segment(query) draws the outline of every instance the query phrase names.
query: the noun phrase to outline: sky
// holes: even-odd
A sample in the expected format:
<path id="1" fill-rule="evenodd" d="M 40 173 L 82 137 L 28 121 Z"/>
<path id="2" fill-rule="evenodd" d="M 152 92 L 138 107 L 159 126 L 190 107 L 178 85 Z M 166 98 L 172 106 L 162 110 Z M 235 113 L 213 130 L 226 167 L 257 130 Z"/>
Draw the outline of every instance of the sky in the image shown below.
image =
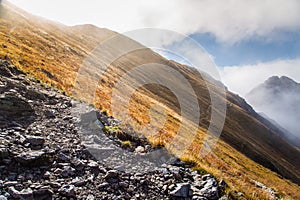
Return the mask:
<path id="1" fill-rule="evenodd" d="M 217 66 L 223 82 L 230 90 L 243 96 L 256 86 L 271 76 L 276 75 L 280 76 L 284 75 L 292 78 L 299 83 L 300 81 L 300 0 L 294 0 L 195 0 L 153 0 L 149 1 L 133 0 L 87 0 L 83 1 L 73 0 L 11 0 L 9 1 L 29 12 L 68 25 L 87 24 L 94 24 L 100 27 L 104 27 L 121 33 L 141 28 L 158 28 L 171 30 L 192 38 L 202 46 L 214 61 Z M 174 38 L 169 38 L 160 46 L 167 48 L 181 42 Z"/>

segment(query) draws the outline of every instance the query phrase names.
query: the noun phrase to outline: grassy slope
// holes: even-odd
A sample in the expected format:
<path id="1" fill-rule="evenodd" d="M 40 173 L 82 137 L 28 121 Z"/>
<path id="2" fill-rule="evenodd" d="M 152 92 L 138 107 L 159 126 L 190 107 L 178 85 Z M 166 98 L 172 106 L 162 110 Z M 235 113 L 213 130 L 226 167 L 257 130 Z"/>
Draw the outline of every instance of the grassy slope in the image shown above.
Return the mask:
<path id="1" fill-rule="evenodd" d="M 222 138 L 219 142 L 214 152 L 203 158 L 198 155 L 208 122 L 209 110 L 209 97 L 205 85 L 199 76 L 185 70 L 185 66 L 170 62 L 149 50 L 144 50 L 120 59 L 114 62 L 102 82 L 97 91 L 96 106 L 110 110 L 110 100 L 111 88 L 119 77 L 127 69 L 150 61 L 169 65 L 185 73 L 194 87 L 200 88 L 198 96 L 202 111 L 208 110 L 208 114 L 201 113 L 201 126 L 190 150 L 182 157 L 197 162 L 198 166 L 227 181 L 232 188 L 244 192 L 248 198 L 259 199 L 268 199 L 268 195 L 254 185 L 253 180 L 257 180 L 273 188 L 284 195 L 291 196 L 296 199 L 300 199 L 299 186 L 283 178 L 266 168 L 252 161 L 249 157 L 271 168 L 280 172 L 287 177 L 292 176 L 299 176 L 299 171 L 296 167 L 299 156 L 299 151 L 291 147 L 271 132 L 262 124 L 240 107 L 240 99 L 229 92 L 228 96 L 231 100 L 228 104 L 228 115 Z M 42 81 L 59 88 L 71 94 L 77 71 L 84 58 L 102 41 L 115 33 L 105 29 L 100 29 L 91 25 L 68 27 L 37 18 L 29 17 L 25 13 L 25 17 L 19 16 L 22 11 L 6 12 L 6 9 L 0 9 L 0 32 L 0 58 L 8 56 L 15 65 Z M 132 114 L 140 124 L 145 124 L 150 120 L 146 114 L 152 102 L 160 102 L 167 106 L 169 117 L 162 136 L 158 139 L 157 137 L 149 138 L 155 143 L 167 143 L 168 139 L 173 137 L 179 122 L 178 115 L 178 104 L 173 95 L 164 88 L 153 85 L 137 91 L 132 101 Z M 163 92 L 157 95 L 158 88 Z M 287 174 L 282 173 L 287 170 Z M 244 156 L 244 152 L 248 157 Z"/>

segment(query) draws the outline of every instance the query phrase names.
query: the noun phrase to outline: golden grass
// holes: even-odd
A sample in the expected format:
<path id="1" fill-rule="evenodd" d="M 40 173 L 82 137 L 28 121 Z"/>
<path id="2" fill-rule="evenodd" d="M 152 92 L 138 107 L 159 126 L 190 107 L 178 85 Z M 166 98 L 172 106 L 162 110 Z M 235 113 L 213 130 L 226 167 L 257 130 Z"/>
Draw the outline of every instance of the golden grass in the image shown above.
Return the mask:
<path id="1" fill-rule="evenodd" d="M 9 57 L 12 63 L 25 72 L 46 83 L 56 87 L 89 103 L 93 103 L 97 107 L 111 113 L 111 100 L 112 88 L 124 71 L 116 67 L 125 63 L 126 67 L 133 67 L 136 63 L 140 64 L 149 60 L 160 62 L 169 63 L 168 62 L 150 52 L 139 52 L 141 53 L 128 58 L 122 58 L 111 66 L 110 71 L 100 82 L 94 97 L 94 92 L 91 97 L 90 90 L 83 90 L 80 94 L 73 94 L 73 87 L 75 83 L 77 72 L 83 60 L 91 51 L 103 38 L 92 37 L 80 32 L 64 26 L 57 29 L 58 25 L 45 23 L 43 27 L 39 27 L 32 22 L 19 17 L 14 18 L 8 17 L 0 19 L 0 58 L 3 59 Z M 190 148 L 180 157 L 184 160 L 196 163 L 195 169 L 210 172 L 219 179 L 224 179 L 230 187 L 230 190 L 236 190 L 245 193 L 247 199 L 270 199 L 270 197 L 263 191 L 255 186 L 252 180 L 256 180 L 276 190 L 285 199 L 300 199 L 300 187 L 288 180 L 284 179 L 277 174 L 262 166 L 254 162 L 250 159 L 222 140 L 219 140 L 213 152 L 210 152 L 206 157 L 202 157 L 200 153 L 202 146 L 203 140 L 206 134 L 206 130 L 205 126 L 199 128 Z M 157 134 L 148 135 L 144 133 L 153 144 L 169 146 L 176 134 L 182 119 L 178 113 L 178 108 L 176 108 L 176 102 L 171 103 L 154 95 L 150 87 L 145 87 L 136 92 L 130 102 L 130 114 L 132 119 L 127 122 L 131 124 L 137 123 L 137 127 L 143 127 L 150 122 L 149 114 L 151 106 L 155 104 L 163 105 L 166 110 L 167 116 L 166 122 Z M 210 99 L 208 97 L 200 99 L 201 110 L 208 110 L 207 103 Z M 225 127 L 225 130 L 229 132 L 233 129 L 239 130 L 238 124 L 231 123 L 231 125 L 236 127 Z M 190 127 L 184 127 L 184 130 L 188 136 Z M 156 118 L 159 123 L 161 113 L 157 112 Z M 205 125 L 210 118 L 205 117 L 202 120 Z M 176 147 L 169 149 L 176 153 Z M 199 82 L 196 78 L 190 82 Z M 242 112 L 235 108 L 234 112 Z M 81 85 L 84 89 L 89 87 Z M 108 36 L 114 33 L 107 33 Z M 204 92 L 202 95 L 208 94 Z M 119 112 L 123 112 L 120 108 Z"/>

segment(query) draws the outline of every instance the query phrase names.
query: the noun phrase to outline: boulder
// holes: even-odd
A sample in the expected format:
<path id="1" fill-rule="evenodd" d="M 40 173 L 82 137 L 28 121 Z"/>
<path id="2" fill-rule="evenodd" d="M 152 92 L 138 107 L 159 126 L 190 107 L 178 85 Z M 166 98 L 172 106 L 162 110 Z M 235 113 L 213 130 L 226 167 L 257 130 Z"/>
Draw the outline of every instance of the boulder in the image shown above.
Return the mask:
<path id="1" fill-rule="evenodd" d="M 49 189 L 41 189 L 33 191 L 32 189 L 28 188 L 29 189 L 24 189 L 21 191 L 16 190 L 13 186 L 8 188 L 8 192 L 12 197 L 16 199 L 27 200 L 48 200 L 52 199 L 53 192 Z"/>
<path id="2" fill-rule="evenodd" d="M 139 147 L 135 148 L 135 153 L 139 153 L 140 154 L 145 153 L 145 148 L 141 146 L 137 146 Z"/>
<path id="3" fill-rule="evenodd" d="M 170 195 L 174 197 L 185 198 L 187 198 L 189 196 L 191 185 L 188 183 L 180 183 L 178 184 L 177 184 L 174 190 L 170 192 Z"/>
<path id="4" fill-rule="evenodd" d="M 107 171 L 107 172 L 104 178 L 107 180 L 113 178 L 118 178 L 119 174 L 120 173 L 116 170 L 111 170 Z"/>
<path id="5" fill-rule="evenodd" d="M 46 153 L 42 151 L 30 151 L 28 152 L 24 152 L 14 157 L 16 161 L 25 166 L 35 167 L 38 166 L 45 166 L 50 164 L 52 156 L 51 155 Z"/>
<path id="6" fill-rule="evenodd" d="M 26 142 L 30 143 L 30 144 L 35 146 L 42 145 L 45 143 L 45 139 L 43 137 L 39 136 L 30 135 L 26 135 Z"/>
<path id="7" fill-rule="evenodd" d="M 2 160 L 9 158 L 9 152 L 7 148 L 0 148 L 0 163 L 4 161 Z"/>
<path id="8" fill-rule="evenodd" d="M 71 197 L 76 197 L 76 192 L 75 187 L 74 185 L 70 185 L 66 184 L 68 185 L 63 185 L 58 191 L 62 196 Z"/>
<path id="9" fill-rule="evenodd" d="M 1 96 L 0 97 L 0 116 L 1 116 L 9 122 L 11 123 L 12 119 L 17 123 L 23 125 L 23 126 L 27 126 L 34 121 L 35 117 L 35 112 L 34 110 L 29 103 L 22 99 L 16 96 L 10 95 L 3 95 Z M 1 124 L 0 122 L 0 126 L 1 128 Z"/>

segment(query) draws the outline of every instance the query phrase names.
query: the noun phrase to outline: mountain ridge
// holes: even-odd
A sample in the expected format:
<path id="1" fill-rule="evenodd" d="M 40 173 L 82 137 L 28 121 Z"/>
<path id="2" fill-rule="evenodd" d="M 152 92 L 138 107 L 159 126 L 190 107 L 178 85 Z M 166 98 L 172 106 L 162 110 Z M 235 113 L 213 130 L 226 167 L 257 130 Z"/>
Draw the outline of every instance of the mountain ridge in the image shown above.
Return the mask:
<path id="1" fill-rule="evenodd" d="M 4 58 L 7 56 L 17 67 L 21 68 L 27 73 L 32 75 L 46 83 L 58 87 L 70 95 L 76 78 L 76 71 L 80 68 L 80 64 L 85 57 L 101 42 L 101 38 L 94 38 L 94 36 L 85 36 L 90 39 L 85 40 L 71 30 L 73 27 L 64 27 L 64 31 L 62 32 L 51 25 L 43 24 L 43 28 L 49 34 L 45 34 L 40 30 L 40 27 L 31 24 L 20 24 L 8 35 L 9 27 L 17 22 L 18 16 L 15 16 L 13 20 L 11 17 L 1 19 L 3 23 L 0 27 L 1 33 L 1 43 L 7 47 L 0 50 L 0 57 Z M 227 98 L 228 116 L 221 138 L 224 141 L 219 141 L 220 145 L 216 147 L 216 152 L 208 157 L 203 159 L 202 166 L 210 170 L 214 170 L 223 175 L 229 180 L 234 182 L 241 181 L 232 176 L 227 174 L 218 169 L 224 168 L 229 170 L 233 165 L 237 167 L 237 174 L 250 173 L 231 158 L 234 152 L 239 160 L 248 166 L 253 163 L 242 156 L 236 150 L 244 154 L 263 165 L 268 167 L 284 176 L 293 180 L 299 182 L 300 173 L 298 168 L 299 164 L 297 160 L 298 151 L 278 137 L 271 138 L 275 133 L 269 130 L 267 126 L 256 119 L 254 113 L 246 102 L 234 94 L 227 92 Z M 188 77 L 194 87 L 199 89 L 198 96 L 198 100 L 202 110 L 200 123 L 199 138 L 204 134 L 209 122 L 209 116 L 210 112 L 209 103 L 209 96 L 203 80 L 200 76 L 187 71 L 183 65 L 172 63 L 146 49 L 115 61 L 109 69 L 111 73 L 106 73 L 99 90 L 97 90 L 98 98 L 95 105 L 99 108 L 110 110 L 109 99 L 110 87 L 114 85 L 116 79 L 122 75 L 122 71 L 130 69 L 136 65 L 139 65 L 150 61 L 165 64 L 174 68 Z M 151 85 L 139 91 L 139 96 L 135 99 L 147 103 L 150 99 L 163 103 L 168 106 L 173 113 L 178 113 L 178 105 L 176 101 L 169 91 L 164 88 Z M 193 144 L 194 152 L 190 152 L 189 159 L 200 160 L 197 154 L 197 149 L 202 142 L 197 138 Z M 171 137 L 172 130 L 176 127 L 178 122 L 172 118 L 168 127 L 169 131 L 164 137 Z M 147 118 L 139 112 L 135 112 L 135 118 L 143 123 L 147 121 Z M 231 155 L 223 159 L 219 159 L 224 156 L 221 152 L 231 149 L 231 145 L 235 150 L 228 151 Z M 282 182 L 274 176 L 275 181 L 269 180 L 271 185 L 280 182 L 286 187 L 286 183 Z M 158 90 L 162 91 L 163 97 L 156 93 Z M 211 167 L 213 159 L 217 166 Z M 141 110 L 147 110 L 148 106 L 143 106 Z M 112 53 L 119 47 L 115 47 L 112 51 L 106 53 Z M 246 184 L 253 187 L 248 181 Z M 279 143 L 282 148 L 278 150 Z M 266 172 L 262 169 L 263 173 L 272 174 Z M 261 171 L 262 177 L 266 177 Z M 206 115 L 204 111 L 209 111 Z M 156 142 L 155 137 L 152 142 Z M 102 62 L 101 56 L 99 62 Z M 284 163 L 281 159 L 285 159 Z"/>
<path id="2" fill-rule="evenodd" d="M 277 77 L 279 76 L 272 76 L 263 83 L 259 85 L 250 91 L 246 96 L 247 100 L 258 110 L 265 113 L 269 117 L 274 120 L 282 127 L 287 130 L 287 133 L 282 132 L 281 135 L 288 141 L 299 148 L 300 146 L 299 132 L 300 130 L 298 127 L 297 122 L 300 118 L 299 111 L 300 113 L 300 108 L 298 104 L 300 100 L 300 83 L 296 82 L 290 78 L 285 76 Z"/>

